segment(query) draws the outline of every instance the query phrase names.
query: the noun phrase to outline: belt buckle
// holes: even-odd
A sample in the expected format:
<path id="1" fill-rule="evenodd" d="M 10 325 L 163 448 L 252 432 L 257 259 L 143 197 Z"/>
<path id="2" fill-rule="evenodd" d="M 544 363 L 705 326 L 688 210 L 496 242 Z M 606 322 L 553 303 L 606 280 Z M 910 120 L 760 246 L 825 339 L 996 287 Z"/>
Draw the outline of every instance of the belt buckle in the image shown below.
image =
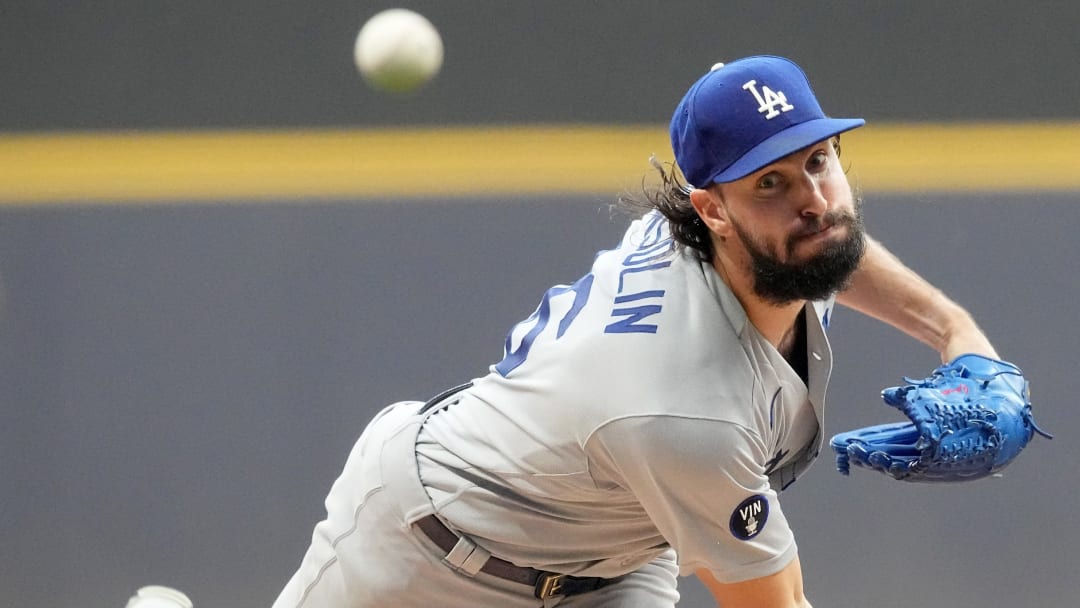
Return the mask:
<path id="1" fill-rule="evenodd" d="M 566 574 L 545 573 L 541 573 L 537 581 L 535 588 L 535 596 L 539 599 L 546 599 L 553 596 L 562 594 L 562 581 Z"/>

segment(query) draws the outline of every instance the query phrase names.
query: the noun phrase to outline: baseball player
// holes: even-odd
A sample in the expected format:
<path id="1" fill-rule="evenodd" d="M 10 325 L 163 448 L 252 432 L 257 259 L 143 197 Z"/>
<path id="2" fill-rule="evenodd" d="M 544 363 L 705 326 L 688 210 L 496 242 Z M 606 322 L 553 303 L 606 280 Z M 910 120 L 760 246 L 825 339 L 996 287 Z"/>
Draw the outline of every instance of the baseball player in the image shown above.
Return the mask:
<path id="1" fill-rule="evenodd" d="M 692 85 L 674 112 L 670 133 L 677 163 L 689 185 L 662 169 L 662 185 L 640 202 L 653 208 L 631 224 L 618 246 L 597 255 L 588 273 L 571 284 L 549 288 L 534 313 L 509 331 L 504 356 L 486 375 L 424 402 L 406 401 L 387 406 L 364 430 L 326 500 L 327 518 L 316 526 L 309 550 L 274 604 L 275 608 L 624 606 L 673 607 L 678 600 L 677 577 L 696 573 L 723 607 L 806 607 L 797 545 L 777 497 L 814 461 L 823 443 L 824 398 L 832 366 L 827 330 L 836 302 L 891 324 L 938 351 L 944 362 L 965 353 L 997 358 L 997 353 L 966 311 L 920 278 L 863 232 L 860 209 L 840 162 L 839 134 L 863 125 L 863 120 L 826 118 L 802 70 L 788 59 L 760 55 L 717 66 Z"/>

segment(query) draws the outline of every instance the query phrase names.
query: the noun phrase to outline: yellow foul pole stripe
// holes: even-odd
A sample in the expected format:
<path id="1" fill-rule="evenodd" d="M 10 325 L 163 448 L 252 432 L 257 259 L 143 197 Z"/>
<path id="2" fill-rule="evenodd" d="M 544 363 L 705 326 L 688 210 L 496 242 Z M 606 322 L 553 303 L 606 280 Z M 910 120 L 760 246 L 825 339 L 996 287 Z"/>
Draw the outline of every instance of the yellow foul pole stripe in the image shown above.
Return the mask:
<path id="1" fill-rule="evenodd" d="M 673 159 L 664 125 L 625 126 L 567 126 L 245 131 L 106 132 L 0 135 L 0 204 L 156 202 L 320 198 L 441 197 L 585 193 L 610 194 L 639 186 L 643 177 L 651 178 L 649 155 L 667 163 Z M 866 126 L 843 136 L 844 163 L 865 192 L 957 192 L 1023 190 L 1080 191 L 1080 122 L 1055 123 L 957 124 L 887 124 Z"/>

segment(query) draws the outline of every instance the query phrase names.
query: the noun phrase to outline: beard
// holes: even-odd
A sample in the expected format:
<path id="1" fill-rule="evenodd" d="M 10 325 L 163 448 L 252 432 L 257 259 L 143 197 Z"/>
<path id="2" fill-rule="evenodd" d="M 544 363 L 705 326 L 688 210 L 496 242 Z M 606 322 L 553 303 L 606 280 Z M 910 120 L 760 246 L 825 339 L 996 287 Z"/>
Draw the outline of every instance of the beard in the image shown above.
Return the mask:
<path id="1" fill-rule="evenodd" d="M 830 226 L 847 227 L 847 235 L 842 241 L 826 243 L 821 251 L 802 262 L 782 261 L 766 247 L 758 244 L 742 226 L 731 221 L 736 233 L 750 255 L 754 293 L 765 301 L 778 306 L 804 300 L 817 301 L 826 299 L 845 288 L 861 260 L 866 248 L 861 199 L 856 195 L 853 214 L 845 211 L 833 211 L 808 222 L 804 229 L 789 237 L 785 244 L 785 252 L 788 260 L 792 260 L 800 240 Z"/>

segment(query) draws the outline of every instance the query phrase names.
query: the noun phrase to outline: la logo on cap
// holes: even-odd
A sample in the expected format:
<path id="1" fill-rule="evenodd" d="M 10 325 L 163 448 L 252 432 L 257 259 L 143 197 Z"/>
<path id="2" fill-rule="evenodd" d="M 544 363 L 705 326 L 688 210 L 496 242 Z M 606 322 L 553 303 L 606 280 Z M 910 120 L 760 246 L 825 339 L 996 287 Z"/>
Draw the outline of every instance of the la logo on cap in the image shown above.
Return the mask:
<path id="1" fill-rule="evenodd" d="M 760 93 L 756 87 L 756 80 L 750 80 L 743 85 L 742 88 L 751 92 L 759 104 L 758 113 L 765 113 L 765 118 L 769 120 L 777 116 L 782 112 L 786 112 L 795 109 L 793 105 L 789 104 L 786 95 L 781 91 L 774 92 L 767 86 L 763 86 Z"/>

